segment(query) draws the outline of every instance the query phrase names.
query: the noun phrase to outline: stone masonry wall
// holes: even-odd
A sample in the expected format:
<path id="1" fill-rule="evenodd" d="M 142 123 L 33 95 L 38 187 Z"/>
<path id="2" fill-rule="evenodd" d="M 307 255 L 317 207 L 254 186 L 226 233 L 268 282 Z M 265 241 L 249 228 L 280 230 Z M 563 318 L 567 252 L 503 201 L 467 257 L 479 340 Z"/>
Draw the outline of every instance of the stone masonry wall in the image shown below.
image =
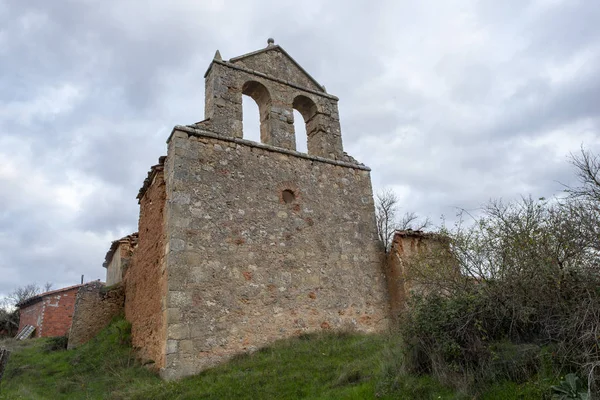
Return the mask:
<path id="1" fill-rule="evenodd" d="M 99 282 L 92 282 L 81 287 L 77 295 L 74 310 L 73 319 L 69 335 L 68 346 L 69 349 L 74 348 L 89 341 L 110 323 L 113 318 L 123 312 L 124 302 L 124 291 L 121 285 L 110 288 Z"/>
<path id="2" fill-rule="evenodd" d="M 311 80 L 298 66 L 293 64 L 286 54 L 281 51 L 277 46 L 268 46 L 268 48 L 273 48 L 275 51 L 262 52 L 249 56 L 236 57 L 229 61 L 235 64 L 254 71 L 259 71 L 270 77 L 274 77 L 292 84 L 296 86 L 319 92 L 323 91 L 322 87 Z"/>
<path id="3" fill-rule="evenodd" d="M 259 348 L 277 339 L 314 331 L 351 328 L 363 332 L 381 332 L 389 326 L 389 309 L 374 220 L 374 206 L 368 168 L 322 160 L 237 139 L 219 139 L 197 130 L 192 134 L 176 130 L 171 138 L 165 171 L 167 186 L 167 269 L 168 273 L 166 365 L 161 374 L 168 379 L 189 375 L 216 364 L 237 353 Z M 140 225 L 140 247 L 143 229 Z"/>
<path id="4" fill-rule="evenodd" d="M 140 200 L 140 212 L 138 246 L 134 254 L 132 264 L 126 269 L 124 280 L 126 301 L 125 306 L 125 318 L 132 323 L 132 345 L 138 349 L 140 358 L 154 361 L 157 368 L 162 367 L 164 363 L 165 341 L 165 322 L 163 302 L 166 295 L 166 276 L 164 268 L 165 235 L 164 228 L 164 211 L 166 195 L 162 166 L 153 167 L 152 174 L 148 182 L 149 186 Z"/>
<path id="5" fill-rule="evenodd" d="M 433 289 L 429 286 L 437 281 L 444 281 L 448 279 L 453 279 L 461 272 L 450 251 L 448 238 L 438 234 L 407 230 L 395 232 L 390 250 L 385 264 L 391 311 L 392 316 L 396 317 L 400 315 L 406 307 L 406 303 L 412 293 L 426 293 Z"/>

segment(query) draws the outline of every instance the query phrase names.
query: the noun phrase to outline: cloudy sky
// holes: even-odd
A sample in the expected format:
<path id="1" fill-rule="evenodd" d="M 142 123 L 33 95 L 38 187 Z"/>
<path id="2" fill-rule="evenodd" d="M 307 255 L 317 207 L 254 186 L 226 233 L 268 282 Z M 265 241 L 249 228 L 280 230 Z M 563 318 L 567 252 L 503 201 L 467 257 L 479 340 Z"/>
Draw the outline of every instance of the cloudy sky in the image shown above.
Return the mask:
<path id="1" fill-rule="evenodd" d="M 0 0 L 0 296 L 22 284 L 52 282 L 55 288 L 78 283 L 81 273 L 89 280 L 105 277 L 101 265 L 110 241 L 137 230 L 138 206 L 135 197 L 148 169 L 166 150 L 165 141 L 174 125 L 192 123 L 203 119 L 203 75 L 217 48 L 226 59 L 264 47 L 271 36 L 332 93 L 339 97 L 345 151 L 371 167 L 374 189 L 391 188 L 398 194 L 403 209 L 425 215 L 439 223 L 441 214 L 452 220 L 459 206 L 473 211 L 492 197 L 509 199 L 522 194 L 549 197 L 562 191 L 560 183 L 575 182 L 566 158 L 583 144 L 593 151 L 600 152 L 600 4 L 595 0 L 497 0 L 261 1 Z"/>

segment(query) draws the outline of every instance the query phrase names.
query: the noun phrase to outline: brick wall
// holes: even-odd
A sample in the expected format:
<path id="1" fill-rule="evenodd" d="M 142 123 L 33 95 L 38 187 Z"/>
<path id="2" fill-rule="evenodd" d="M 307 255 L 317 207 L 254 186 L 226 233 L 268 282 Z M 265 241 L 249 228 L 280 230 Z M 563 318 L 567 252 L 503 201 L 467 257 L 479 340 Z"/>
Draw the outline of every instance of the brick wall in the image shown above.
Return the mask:
<path id="1" fill-rule="evenodd" d="M 71 326 L 76 296 L 78 292 L 80 285 L 69 288 L 48 292 L 39 296 L 30 303 L 20 308 L 20 330 L 26 325 L 32 325 L 37 328 L 33 337 L 44 337 L 63 336 L 67 335 Z"/>
<path id="2" fill-rule="evenodd" d="M 19 311 L 20 315 L 19 330 L 20 331 L 27 325 L 31 325 L 37 328 L 33 337 L 37 337 L 39 332 L 39 328 L 42 322 L 42 315 L 43 303 L 41 299 L 36 302 L 25 307 L 22 307 Z"/>

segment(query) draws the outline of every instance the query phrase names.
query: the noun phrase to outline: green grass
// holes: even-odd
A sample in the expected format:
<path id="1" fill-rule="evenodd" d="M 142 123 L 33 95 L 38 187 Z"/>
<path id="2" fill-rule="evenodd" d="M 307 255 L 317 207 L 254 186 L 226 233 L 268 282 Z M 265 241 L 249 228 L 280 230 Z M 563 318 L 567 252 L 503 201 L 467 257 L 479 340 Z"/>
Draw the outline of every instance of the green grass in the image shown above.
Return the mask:
<path id="1" fill-rule="evenodd" d="M 129 325 L 123 320 L 117 320 L 94 340 L 74 350 L 52 350 L 57 344 L 55 339 L 37 339 L 18 343 L 11 341 L 0 344 L 13 349 L 0 390 L 0 399 L 158 399 L 373 399 L 473 399 L 440 384 L 430 377 L 399 376 L 390 365 L 392 343 L 384 336 L 347 333 L 334 333 L 306 335 L 278 342 L 269 347 L 248 355 L 240 355 L 229 362 L 195 376 L 172 382 L 165 382 L 136 362 L 129 344 Z M 488 390 L 481 399 L 540 399 L 539 390 L 532 386 L 499 383 Z"/>
<path id="2" fill-rule="evenodd" d="M 110 398 L 115 399 L 126 398 L 128 392 L 140 387 L 160 383 L 159 379 L 145 368 L 136 364 L 129 343 L 129 327 L 126 321 L 120 320 L 115 322 L 95 339 L 75 350 L 51 350 L 56 339 L 35 339 L 22 342 L 15 347 L 14 341 L 4 344 L 13 349 L 0 388 L 0 399 L 99 399 Z"/>

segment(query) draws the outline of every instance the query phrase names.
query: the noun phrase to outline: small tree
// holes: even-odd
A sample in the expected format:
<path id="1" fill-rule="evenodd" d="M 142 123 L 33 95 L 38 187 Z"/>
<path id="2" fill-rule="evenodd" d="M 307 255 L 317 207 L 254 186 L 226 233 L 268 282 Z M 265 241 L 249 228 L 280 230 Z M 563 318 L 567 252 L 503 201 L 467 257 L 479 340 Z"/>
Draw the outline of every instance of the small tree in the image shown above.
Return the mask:
<path id="1" fill-rule="evenodd" d="M 567 188 L 567 192 L 574 198 L 584 199 L 596 203 L 596 209 L 600 202 L 600 155 L 596 155 L 582 147 L 578 155 L 571 154 L 571 164 L 575 167 L 578 178 L 579 178 L 580 186 L 574 188 L 570 187 Z"/>
<path id="2" fill-rule="evenodd" d="M 399 213 L 398 199 L 394 192 L 390 190 L 385 190 L 376 194 L 375 210 L 376 208 L 376 221 L 379 239 L 385 252 L 389 252 L 395 231 L 400 230 L 420 230 L 424 229 L 430 225 L 430 219 L 421 220 L 415 212 L 407 212 L 400 216 Z"/>
<path id="3" fill-rule="evenodd" d="M 23 301 L 24 301 L 41 293 L 42 291 L 40 287 L 37 284 L 33 283 L 32 284 L 28 284 L 24 286 L 18 287 L 11 292 L 7 297 L 7 298 L 12 306 L 15 306 Z"/>
<path id="4" fill-rule="evenodd" d="M 43 290 L 35 283 L 19 287 L 14 290 L 0 302 L 0 331 L 5 331 L 8 335 L 13 336 L 16 332 L 19 326 L 19 312 L 16 306 L 20 303 L 45 291 L 49 291 L 53 285 L 48 281 L 44 286 Z"/>
<path id="5" fill-rule="evenodd" d="M 581 240 L 586 241 L 589 246 L 595 250 L 597 254 L 600 254 L 600 155 L 594 154 L 582 147 L 578 155 L 571 154 L 571 164 L 575 167 L 577 175 L 579 179 L 579 186 L 565 188 L 570 197 L 563 205 L 568 209 L 579 229 L 579 236 Z M 596 266 L 600 267 L 600 263 Z"/>
<path id="6" fill-rule="evenodd" d="M 17 328 L 18 328 L 19 322 L 18 312 L 15 310 L 10 311 L 10 310 L 0 306 L 0 336 L 4 335 L 13 336 Z"/>

